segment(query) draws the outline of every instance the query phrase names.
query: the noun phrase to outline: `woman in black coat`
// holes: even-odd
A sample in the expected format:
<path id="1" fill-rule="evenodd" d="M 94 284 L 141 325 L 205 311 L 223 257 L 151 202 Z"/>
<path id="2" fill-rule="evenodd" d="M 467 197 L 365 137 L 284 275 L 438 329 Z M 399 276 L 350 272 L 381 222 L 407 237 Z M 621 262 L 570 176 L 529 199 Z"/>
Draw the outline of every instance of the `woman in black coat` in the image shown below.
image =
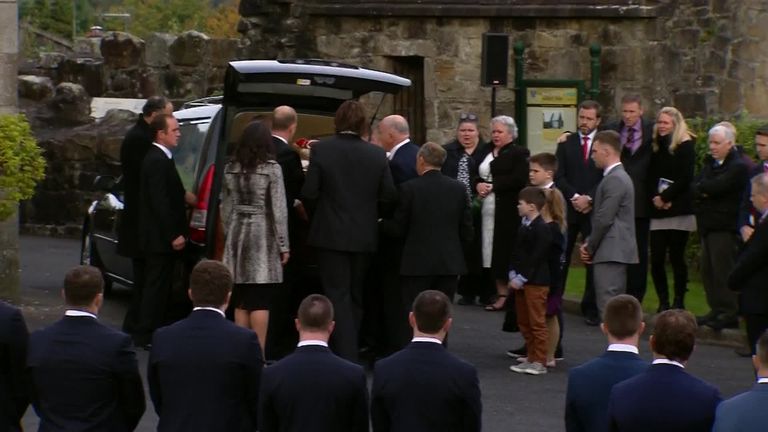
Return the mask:
<path id="1" fill-rule="evenodd" d="M 693 210 L 691 184 L 693 180 L 695 164 L 695 142 L 681 113 L 675 107 L 665 107 L 660 110 L 654 127 L 653 148 L 648 176 L 651 205 L 650 240 L 651 274 L 659 300 L 659 311 L 665 310 L 671 307 L 683 309 L 688 277 L 685 250 L 690 232 L 697 230 Z M 674 301 L 670 304 L 665 264 L 668 252 L 673 271 L 674 287 Z"/>
<path id="2" fill-rule="evenodd" d="M 511 252 L 520 223 L 517 207 L 519 192 L 526 186 L 528 179 L 528 158 L 530 154 L 528 149 L 514 145 L 513 141 L 517 138 L 517 127 L 513 118 L 506 116 L 497 116 L 491 120 L 491 143 L 480 150 L 481 163 L 478 170 L 479 175 L 475 189 L 479 197 L 483 199 L 482 210 L 482 230 L 483 268 L 489 268 L 496 285 L 497 300 L 485 308 L 490 311 L 498 311 L 503 309 L 508 290 L 507 286 Z"/>

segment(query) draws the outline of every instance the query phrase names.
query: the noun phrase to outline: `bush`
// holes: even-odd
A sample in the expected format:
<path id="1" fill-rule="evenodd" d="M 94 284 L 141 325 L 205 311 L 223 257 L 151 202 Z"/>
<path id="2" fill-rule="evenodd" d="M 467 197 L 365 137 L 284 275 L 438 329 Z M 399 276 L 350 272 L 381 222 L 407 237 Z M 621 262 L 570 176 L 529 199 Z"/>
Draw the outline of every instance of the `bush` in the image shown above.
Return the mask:
<path id="1" fill-rule="evenodd" d="M 5 220 L 14 213 L 20 200 L 27 199 L 33 195 L 36 184 L 44 178 L 46 163 L 41 150 L 38 146 L 25 116 L 21 114 L 17 115 L 0 115 L 0 220 Z"/>

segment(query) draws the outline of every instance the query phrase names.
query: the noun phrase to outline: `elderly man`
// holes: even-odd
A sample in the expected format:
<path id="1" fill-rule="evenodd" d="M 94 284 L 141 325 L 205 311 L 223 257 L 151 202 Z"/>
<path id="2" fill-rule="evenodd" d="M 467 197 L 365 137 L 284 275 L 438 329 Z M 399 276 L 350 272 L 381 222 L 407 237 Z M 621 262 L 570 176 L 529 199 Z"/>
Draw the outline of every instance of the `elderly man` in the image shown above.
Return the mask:
<path id="1" fill-rule="evenodd" d="M 736 295 L 728 289 L 727 279 L 734 265 L 739 240 L 737 226 L 740 203 L 744 185 L 747 180 L 747 167 L 742 161 L 734 146 L 735 138 L 733 131 L 723 126 L 718 125 L 709 130 L 709 147 L 710 153 L 706 158 L 700 174 L 694 181 L 693 188 L 695 213 L 701 240 L 701 273 L 710 313 L 696 319 L 700 325 L 705 325 L 717 330 L 738 325 Z"/>
<path id="2" fill-rule="evenodd" d="M 389 163 L 395 185 L 398 185 L 408 180 L 418 176 L 416 168 L 416 155 L 419 147 L 410 140 L 410 132 L 408 122 L 404 117 L 397 115 L 390 115 L 381 120 L 378 126 L 378 140 L 381 145 L 388 154 Z"/>
<path id="3" fill-rule="evenodd" d="M 728 280 L 728 286 L 733 290 L 740 291 L 740 312 L 745 318 L 748 342 L 753 356 L 755 352 L 755 345 L 759 336 L 768 328 L 768 292 L 765 287 L 768 286 L 768 266 L 765 265 L 768 260 L 768 174 L 763 173 L 751 178 L 751 201 L 754 207 L 759 213 L 755 226 L 754 231 L 750 236 Z"/>

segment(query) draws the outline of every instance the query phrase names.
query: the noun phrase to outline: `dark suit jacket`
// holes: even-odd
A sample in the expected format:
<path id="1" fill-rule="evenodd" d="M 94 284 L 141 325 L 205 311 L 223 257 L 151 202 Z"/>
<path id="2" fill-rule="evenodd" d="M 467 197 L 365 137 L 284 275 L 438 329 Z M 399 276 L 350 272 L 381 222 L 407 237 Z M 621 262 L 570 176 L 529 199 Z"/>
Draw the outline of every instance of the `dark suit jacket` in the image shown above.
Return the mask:
<path id="1" fill-rule="evenodd" d="M 481 430 L 481 396 L 477 372 L 474 366 L 456 357 L 445 349 L 443 345 L 430 342 L 411 342 L 406 348 L 375 363 L 372 391 L 371 413 L 374 432 L 407 431 L 473 432 Z"/>
<path id="2" fill-rule="evenodd" d="M 621 161 L 632 180 L 635 192 L 635 218 L 648 218 L 651 205 L 648 195 L 648 174 L 652 151 L 652 146 L 654 122 L 641 117 L 640 122 L 640 126 L 642 134 L 641 143 L 634 153 L 627 148 L 625 142 L 622 142 L 623 149 L 621 155 Z M 620 134 L 625 125 L 622 119 L 620 121 L 609 125 L 606 129 L 615 131 Z"/>
<path id="3" fill-rule="evenodd" d="M 746 188 L 743 194 L 739 213 L 738 228 L 740 229 L 744 226 L 752 226 L 757 223 L 760 216 L 758 211 L 753 206 L 750 199 L 751 193 L 751 179 L 756 176 L 766 171 L 765 170 L 762 160 L 748 172 L 748 180 L 746 184 Z"/>
<path id="4" fill-rule="evenodd" d="M 768 314 L 768 264 L 768 219 L 758 223 L 753 234 L 745 245 L 729 277 L 728 285 L 732 290 L 740 291 L 740 311 L 744 314 Z"/>
<path id="5" fill-rule="evenodd" d="M 389 163 L 393 181 L 395 185 L 399 185 L 404 182 L 419 176 L 416 170 L 416 159 L 419 148 L 418 146 L 409 140 L 398 149 Z"/>
<path id="6" fill-rule="evenodd" d="M 259 405 L 259 432 L 368 432 L 369 428 L 366 378 L 362 367 L 342 359 L 331 352 L 328 348 L 320 346 L 306 346 L 297 348 L 295 352 L 265 369 L 263 373 Z"/>
<path id="7" fill-rule="evenodd" d="M 539 215 L 528 225 L 521 224 L 518 230 L 510 268 L 528 280 L 525 284 L 545 286 L 550 286 L 551 282 L 550 267 L 550 262 L 552 247 L 552 229 Z"/>
<path id="8" fill-rule="evenodd" d="M 258 339 L 254 332 L 237 326 L 212 310 L 195 310 L 185 319 L 155 332 L 148 367 L 148 379 L 150 394 L 159 418 L 158 431 L 254 431 L 257 425 L 258 395 L 263 359 Z"/>
<path id="9" fill-rule="evenodd" d="M 465 188 L 461 183 L 444 175 L 439 170 L 431 170 L 419 177 L 403 183 L 400 187 L 400 198 L 393 219 L 381 222 L 383 231 L 392 236 L 405 238 L 405 243 L 400 263 L 400 274 L 408 276 L 431 276 L 464 274 L 466 270 L 463 248 L 473 237 L 472 217 Z"/>
<path id="10" fill-rule="evenodd" d="M 615 384 L 637 375 L 648 369 L 649 365 L 636 354 L 627 352 L 607 351 L 604 354 L 584 364 L 569 370 L 569 375 L 566 395 L 565 420 L 567 432 L 603 432 L 608 431 L 608 423 L 607 412 L 610 393 Z"/>
<path id="11" fill-rule="evenodd" d="M 108 327 L 91 317 L 66 317 L 46 328 L 32 333 L 29 343 L 28 365 L 33 391 L 33 405 L 40 419 L 40 431 L 59 431 L 66 432 L 80 430 L 121 431 L 131 431 L 135 429 L 145 409 L 144 391 L 130 336 Z"/>
<path id="12" fill-rule="evenodd" d="M 658 194 L 665 203 L 671 203 L 670 209 L 657 209 L 651 203 L 650 218 L 662 218 L 693 214 L 693 200 L 691 186 L 694 176 L 696 160 L 695 147 L 695 141 L 691 139 L 683 142 L 678 146 L 673 154 L 669 152 L 670 135 L 658 139 L 659 150 L 652 153 L 649 171 L 647 188 L 648 194 L 647 199 L 649 203 Z M 659 182 L 661 178 L 673 181 L 660 195 L 658 192 Z"/>
<path id="13" fill-rule="evenodd" d="M 768 384 L 756 384 L 750 391 L 743 393 L 721 403 L 717 408 L 715 422 L 712 432 L 743 432 L 760 431 L 765 429 L 768 422 L 768 410 L 764 409 L 768 406 Z"/>
<path id="14" fill-rule="evenodd" d="M 143 119 L 143 115 L 139 115 L 137 122 L 127 133 L 120 148 L 120 160 L 122 171 L 122 182 L 124 193 L 124 207 L 121 214 L 118 229 L 118 242 L 117 251 L 122 255 L 130 257 L 140 256 L 139 233 L 139 211 L 141 167 L 145 156 L 151 145 L 154 138 L 154 134 L 148 123 Z"/>
<path id="15" fill-rule="evenodd" d="M 174 161 L 166 156 L 162 150 L 153 145 L 148 151 L 142 164 L 141 175 L 140 228 L 140 241 L 145 253 L 173 253 L 172 241 L 179 236 L 187 234 L 187 224 L 185 198 L 185 191 L 177 171 Z"/>
<path id="16" fill-rule="evenodd" d="M 276 159 L 281 168 L 283 174 L 283 178 L 286 194 L 286 200 L 289 210 L 293 208 L 294 200 L 299 199 L 304 180 L 304 174 L 299 154 L 289 145 L 279 138 L 273 135 L 272 139 L 275 149 Z"/>
<path id="17" fill-rule="evenodd" d="M 608 411 L 609 431 L 634 432 L 681 432 L 709 432 L 712 428 L 716 408 L 721 400 L 719 392 L 715 387 L 691 375 L 678 365 L 658 364 L 649 367 L 646 372 L 615 385 L 611 392 Z"/>
<path id="18" fill-rule="evenodd" d="M 702 236 L 713 231 L 725 231 L 736 232 L 741 200 L 748 174 L 748 169 L 737 150 L 732 149 L 721 165 L 716 165 L 714 159 L 710 156 L 705 157 L 702 169 L 693 184 L 692 191 L 694 198 L 694 208 L 699 232 Z"/>
<path id="19" fill-rule="evenodd" d="M 25 372 L 28 338 L 28 331 L 23 317 L 20 310 L 0 300 L 0 432 L 13 431 L 21 431 L 20 421 L 26 410 L 29 402 L 25 379 Z"/>
<path id="20" fill-rule="evenodd" d="M 465 152 L 464 147 L 455 139 L 443 146 L 446 151 L 446 159 L 442 167 L 442 173 L 450 177 L 456 179 L 458 175 L 458 165 L 460 160 Z M 478 159 L 482 153 L 480 150 L 488 145 L 480 140 L 478 144 L 471 156 L 469 167 L 469 175 L 470 179 L 475 179 L 478 175 L 478 168 L 483 159 Z M 476 192 L 473 187 L 473 196 Z M 487 156 L 487 151 L 483 156 L 483 157 Z"/>
<path id="21" fill-rule="evenodd" d="M 602 177 L 602 170 L 596 167 L 591 157 L 585 162 L 583 156 L 582 144 L 578 133 L 573 133 L 566 140 L 558 145 L 556 152 L 558 163 L 558 168 L 555 175 L 555 182 L 558 189 L 560 189 L 567 203 L 568 209 L 568 223 L 589 223 L 590 215 L 575 211 L 570 201 L 574 194 L 587 195 L 594 198 L 595 190 Z"/>
<path id="22" fill-rule="evenodd" d="M 386 156 L 382 149 L 365 141 L 353 134 L 338 134 L 313 145 L 310 154 L 310 162 L 302 194 L 313 213 L 308 240 L 310 246 L 338 251 L 357 252 L 373 252 L 377 248 L 379 204 L 391 205 L 396 199 L 397 193 L 394 185 Z"/>

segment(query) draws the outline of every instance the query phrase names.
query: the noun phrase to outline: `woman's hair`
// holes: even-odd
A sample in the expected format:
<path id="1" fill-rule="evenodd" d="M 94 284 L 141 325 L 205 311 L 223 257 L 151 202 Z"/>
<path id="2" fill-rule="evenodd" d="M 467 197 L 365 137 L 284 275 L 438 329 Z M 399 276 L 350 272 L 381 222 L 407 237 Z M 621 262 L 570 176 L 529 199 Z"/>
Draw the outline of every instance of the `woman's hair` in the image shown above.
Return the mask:
<path id="1" fill-rule="evenodd" d="M 493 117 L 490 123 L 492 129 L 493 125 L 497 123 L 505 126 L 514 139 L 518 138 L 518 129 L 514 119 L 512 117 L 504 115 Z"/>
<path id="2" fill-rule="evenodd" d="M 267 124 L 261 121 L 253 121 L 244 129 L 234 154 L 233 161 L 238 162 L 245 171 L 253 170 L 259 165 L 275 158 L 274 144 L 272 140 L 271 131 Z"/>
<path id="3" fill-rule="evenodd" d="M 669 148 L 669 152 L 673 154 L 678 146 L 684 141 L 695 136 L 689 129 L 683 116 L 680 111 L 673 107 L 664 107 L 658 113 L 657 117 L 662 114 L 668 115 L 672 118 L 674 125 L 671 135 Z M 657 126 L 654 126 L 653 137 L 653 151 L 657 152 L 659 149 L 658 141 L 659 137 L 657 129 Z"/>
<path id="4" fill-rule="evenodd" d="M 546 199 L 545 204 L 542 210 L 545 219 L 550 219 L 557 224 L 562 232 L 565 232 L 567 228 L 566 215 L 565 200 L 562 194 L 558 189 L 550 188 L 545 188 L 544 190 Z"/>

